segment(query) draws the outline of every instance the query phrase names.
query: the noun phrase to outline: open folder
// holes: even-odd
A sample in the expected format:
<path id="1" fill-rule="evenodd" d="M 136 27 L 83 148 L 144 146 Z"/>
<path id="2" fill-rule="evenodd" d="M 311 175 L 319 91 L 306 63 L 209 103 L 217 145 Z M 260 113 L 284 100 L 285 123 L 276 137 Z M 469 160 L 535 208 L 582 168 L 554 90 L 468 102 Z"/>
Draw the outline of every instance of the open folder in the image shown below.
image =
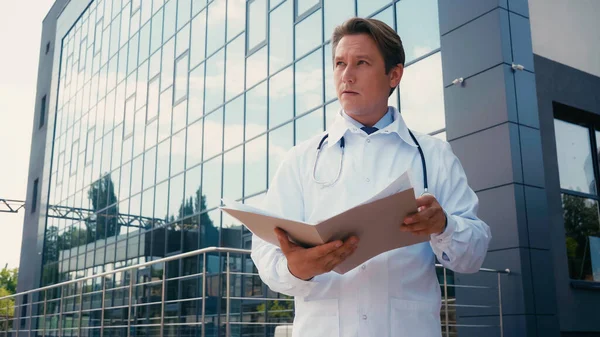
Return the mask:
<path id="1" fill-rule="evenodd" d="M 429 235 L 420 235 L 399 231 L 405 217 L 409 214 L 417 212 L 416 201 L 409 174 L 407 171 L 377 195 L 358 205 L 317 224 L 312 224 L 285 219 L 261 209 L 224 199 L 221 210 L 236 218 L 250 230 L 253 234 L 274 245 L 279 246 L 279 242 L 274 230 L 277 226 L 285 231 L 293 242 L 305 247 L 312 247 L 339 239 L 344 240 L 355 234 L 359 239 L 359 244 L 355 252 L 333 270 L 340 274 L 344 274 L 370 259 L 384 252 L 429 240 Z"/>

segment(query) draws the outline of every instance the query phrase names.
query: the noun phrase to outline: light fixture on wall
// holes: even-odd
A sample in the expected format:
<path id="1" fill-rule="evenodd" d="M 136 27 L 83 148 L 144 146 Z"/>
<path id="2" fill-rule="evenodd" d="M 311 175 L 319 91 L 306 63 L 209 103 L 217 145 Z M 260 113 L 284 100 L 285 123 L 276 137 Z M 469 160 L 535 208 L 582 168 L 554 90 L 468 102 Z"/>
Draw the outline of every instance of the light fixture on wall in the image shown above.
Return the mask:
<path id="1" fill-rule="evenodd" d="M 524 66 L 520 64 L 518 64 L 512 63 L 511 68 L 512 66 L 512 69 L 516 71 L 517 70 L 524 70 Z"/>
<path id="2" fill-rule="evenodd" d="M 464 78 L 463 77 L 459 77 L 461 78 L 454 79 L 452 82 L 453 85 L 462 84 L 464 82 Z"/>

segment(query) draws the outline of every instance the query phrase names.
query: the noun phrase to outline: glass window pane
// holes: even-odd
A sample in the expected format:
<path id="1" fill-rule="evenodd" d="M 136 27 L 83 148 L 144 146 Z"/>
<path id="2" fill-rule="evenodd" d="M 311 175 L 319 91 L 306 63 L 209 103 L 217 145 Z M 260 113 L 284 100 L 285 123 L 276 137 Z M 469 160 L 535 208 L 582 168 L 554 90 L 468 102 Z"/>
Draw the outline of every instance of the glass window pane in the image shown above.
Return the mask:
<path id="1" fill-rule="evenodd" d="M 125 108 L 124 131 L 124 138 L 126 138 L 130 136 L 133 132 L 134 123 L 135 103 L 135 95 L 134 95 L 127 99 L 125 103 Z"/>
<path id="2" fill-rule="evenodd" d="M 178 0 L 178 5 L 177 24 L 177 28 L 179 29 L 189 22 L 191 13 L 191 0 Z"/>
<path id="3" fill-rule="evenodd" d="M 150 46 L 152 54 L 162 46 L 163 38 L 162 40 L 163 34 L 163 11 L 161 8 L 153 17 L 151 23 L 152 27 L 151 28 L 151 39 Z"/>
<path id="4" fill-rule="evenodd" d="M 297 119 L 296 122 L 296 145 L 323 131 L 323 109 L 318 109 L 310 113 Z"/>
<path id="5" fill-rule="evenodd" d="M 437 0 L 404 0 L 396 4 L 397 12 L 397 30 L 402 40 L 407 63 L 430 52 L 440 47 L 440 37 Z M 414 29 L 414 27 L 419 27 L 419 29 Z"/>
<path id="6" fill-rule="evenodd" d="M 206 27 L 206 11 L 204 11 L 199 14 L 192 20 L 191 41 L 190 55 L 191 59 L 190 64 L 192 68 L 196 66 L 199 62 L 205 59 L 205 55 Z"/>
<path id="7" fill-rule="evenodd" d="M 203 151 L 204 155 L 203 160 L 207 160 L 216 155 L 222 152 L 223 122 L 223 109 L 221 108 L 216 111 L 205 117 L 204 134 L 204 139 L 203 143 L 204 147 Z"/>
<path id="8" fill-rule="evenodd" d="M 164 41 L 168 40 L 175 34 L 176 28 L 176 13 L 177 7 L 176 9 L 177 2 L 172 0 L 167 3 L 164 7 L 164 18 L 163 35 Z"/>
<path id="9" fill-rule="evenodd" d="M 298 58 L 304 55 L 322 43 L 322 23 L 321 10 L 318 10 L 305 19 L 298 23 L 295 28 L 296 32 L 296 38 L 295 42 L 296 44 L 295 57 Z"/>
<path id="10" fill-rule="evenodd" d="M 205 64 L 202 64 L 196 68 L 189 73 L 189 82 L 188 113 L 188 119 L 190 123 L 196 120 L 204 114 L 204 76 L 205 72 L 204 70 Z"/>
<path id="11" fill-rule="evenodd" d="M 139 51 L 139 61 L 142 62 L 146 60 L 148 58 L 150 50 L 150 41 L 151 37 L 150 32 L 151 24 L 149 23 L 142 28 L 140 32 Z"/>
<path id="12" fill-rule="evenodd" d="M 147 121 L 153 119 L 158 115 L 159 99 L 159 95 L 160 90 L 159 81 L 160 77 L 157 76 L 151 80 L 148 85 L 148 98 Z"/>
<path id="13" fill-rule="evenodd" d="M 195 165 L 200 163 L 202 159 L 202 153 L 203 129 L 202 131 L 203 124 L 203 120 L 199 120 L 188 126 L 187 133 L 187 142 L 186 155 L 187 153 L 186 166 L 191 167 Z"/>
<path id="14" fill-rule="evenodd" d="M 185 129 L 172 136 L 171 151 L 171 168 L 170 175 L 178 174 L 184 170 L 185 158 L 185 143 L 186 131 Z"/>
<path id="15" fill-rule="evenodd" d="M 129 74 L 137 68 L 138 64 L 138 51 L 139 35 L 137 34 L 132 37 L 133 38 L 129 41 L 128 48 L 128 57 L 127 70 L 127 74 Z"/>
<path id="16" fill-rule="evenodd" d="M 393 29 L 394 29 L 394 12 L 393 14 L 394 7 L 392 6 L 387 8 L 387 9 L 383 11 L 378 13 L 377 15 L 373 16 L 373 18 L 379 20 L 383 22 Z"/>
<path id="17" fill-rule="evenodd" d="M 180 212 L 182 205 L 184 194 L 184 176 L 185 175 L 181 174 L 177 176 L 170 179 L 170 183 L 169 190 L 170 190 L 169 197 L 169 207 L 168 211 L 169 217 L 169 223 L 176 219 L 180 218 Z"/>
<path id="18" fill-rule="evenodd" d="M 267 176 L 267 161 L 266 134 L 245 144 L 245 165 L 245 178 L 244 176 L 245 186 L 244 195 L 246 196 L 258 193 L 264 191 L 267 186 L 266 182 Z"/>
<path id="19" fill-rule="evenodd" d="M 144 159 L 144 166 L 143 185 L 143 189 L 147 188 L 154 185 L 155 181 L 155 177 L 156 155 L 156 147 L 154 147 L 149 150 L 145 152 Z"/>
<path id="20" fill-rule="evenodd" d="M 168 198 L 169 186 L 169 182 L 168 180 L 156 186 L 155 198 L 155 202 L 154 217 L 158 219 L 166 219 L 167 217 Z"/>
<path id="21" fill-rule="evenodd" d="M 186 202 L 192 205 L 191 209 L 186 211 L 184 215 L 196 214 L 200 212 L 200 204 L 198 203 L 198 199 L 201 195 L 201 170 L 203 166 L 199 165 L 191 169 L 186 172 L 185 183 L 185 196 Z"/>
<path id="22" fill-rule="evenodd" d="M 248 34 L 248 51 L 252 50 L 266 39 L 266 24 L 267 26 L 266 13 L 267 12 L 266 5 L 267 5 L 266 0 L 254 0 L 249 3 L 248 13 L 249 11 Z"/>
<path id="23" fill-rule="evenodd" d="M 174 40 L 170 40 L 170 41 L 166 43 L 163 47 L 162 54 L 162 60 L 161 83 L 161 90 L 165 90 L 167 87 L 171 86 L 173 82 L 174 64 Z"/>
<path id="24" fill-rule="evenodd" d="M 188 24 L 177 33 L 176 38 L 176 54 L 178 57 L 182 53 L 188 50 L 190 46 L 190 29 L 191 25 L 189 24 Z"/>
<path id="25" fill-rule="evenodd" d="M 227 11 L 227 40 L 229 41 L 239 34 L 245 29 L 246 21 L 246 0 L 228 0 L 227 3 L 228 8 Z"/>
<path id="26" fill-rule="evenodd" d="M 324 39 L 327 40 L 331 39 L 334 28 L 355 15 L 355 0 L 323 0 L 324 20 Z"/>
<path id="27" fill-rule="evenodd" d="M 319 49 L 310 55 L 301 60 L 296 63 L 296 75 L 295 79 L 296 101 L 296 115 L 302 114 L 308 110 L 322 104 L 323 100 L 323 84 L 322 51 L 323 50 Z"/>
<path id="28" fill-rule="evenodd" d="M 293 86 L 293 67 L 289 67 L 270 78 L 269 91 L 269 127 L 272 128 L 292 119 L 294 115 Z"/>
<path id="29" fill-rule="evenodd" d="M 148 72 L 148 63 L 144 61 L 140 66 L 138 70 L 137 86 L 136 91 L 136 109 L 139 109 L 146 105 L 147 99 Z M 145 113 L 144 115 L 144 121 L 145 119 Z"/>
<path id="30" fill-rule="evenodd" d="M 142 187 L 142 174 L 139 173 L 143 172 L 143 156 L 139 156 L 133 159 L 131 168 L 133 175 L 132 173 L 131 180 L 131 195 L 133 195 L 141 191 Z"/>
<path id="31" fill-rule="evenodd" d="M 367 17 L 371 16 L 374 12 L 382 8 L 391 2 L 390 0 L 358 0 L 358 16 L 361 17 Z"/>
<path id="32" fill-rule="evenodd" d="M 425 133 L 428 133 L 445 128 L 444 102 L 442 76 L 442 67 L 440 53 L 437 53 L 425 59 L 406 68 L 400 86 L 401 113 L 407 125 L 410 129 Z"/>
<path id="33" fill-rule="evenodd" d="M 242 198 L 243 177 L 243 147 L 240 146 L 224 154 L 223 197 L 235 200 L 238 200 Z"/>
<path id="34" fill-rule="evenodd" d="M 175 69 L 175 75 L 176 73 L 174 92 L 175 93 L 174 100 L 176 103 L 183 99 L 187 98 L 188 80 L 188 54 L 186 53 L 179 58 L 176 62 Z"/>
<path id="35" fill-rule="evenodd" d="M 218 49 L 224 45 L 225 41 L 225 34 L 226 16 L 225 18 L 226 10 L 226 0 L 214 0 L 208 7 L 208 32 L 207 51 L 207 55 L 211 55 L 213 53 Z"/>
<path id="36" fill-rule="evenodd" d="M 129 198 L 129 190 L 131 179 L 131 170 L 130 172 L 131 163 L 127 163 L 122 166 L 121 171 L 120 182 L 120 186 L 119 199 L 122 200 Z"/>
<path id="37" fill-rule="evenodd" d="M 161 69 L 161 61 L 162 63 L 161 56 L 161 51 L 159 51 L 155 53 L 150 57 L 149 68 L 149 78 L 153 78 L 160 74 Z"/>
<path id="38" fill-rule="evenodd" d="M 267 83 L 263 82 L 262 84 L 247 92 L 246 97 L 246 119 L 245 117 L 246 125 L 245 129 L 246 135 L 246 140 L 250 139 L 266 131 L 267 127 Z"/>
<path id="39" fill-rule="evenodd" d="M 206 69 L 206 82 L 205 105 L 205 109 L 206 113 L 209 113 L 223 103 L 224 91 L 224 51 L 222 50 L 217 53 L 207 60 Z"/>
<path id="40" fill-rule="evenodd" d="M 600 224 L 598 218 L 598 202 L 594 200 L 582 198 L 575 196 L 563 194 L 562 200 L 566 241 L 566 246 L 570 279 L 592 281 L 600 281 Z"/>
<path id="41" fill-rule="evenodd" d="M 329 100 L 337 98 L 337 93 L 333 77 L 333 66 L 332 47 L 331 43 L 324 46 L 324 50 L 325 78 L 324 77 L 325 85 L 325 101 L 329 101 Z"/>
<path id="42" fill-rule="evenodd" d="M 297 16 L 301 16 L 302 15 L 308 10 L 319 3 L 319 0 L 296 0 L 297 6 Z"/>
<path id="43" fill-rule="evenodd" d="M 172 88 L 170 88 L 163 92 L 160 97 L 159 110 L 159 131 L 158 142 L 170 136 L 171 134 L 171 128 L 172 106 Z"/>
<path id="44" fill-rule="evenodd" d="M 281 0 L 271 0 L 269 1 L 270 5 L 270 8 L 271 10 L 281 3 L 283 1 Z M 292 2 L 294 0 L 288 0 L 288 2 Z"/>
<path id="45" fill-rule="evenodd" d="M 170 140 L 166 140 L 159 144 L 157 148 L 157 157 L 156 178 L 156 182 L 160 182 L 164 180 L 169 176 L 170 154 Z"/>
<path id="46" fill-rule="evenodd" d="M 221 191 L 222 159 L 220 155 L 203 164 L 202 183 L 202 192 L 206 199 L 206 205 L 207 209 L 211 209 L 220 205 L 221 195 Z"/>
<path id="47" fill-rule="evenodd" d="M 275 29 L 271 28 L 269 31 L 269 41 L 270 45 L 269 56 L 269 61 L 270 73 L 272 73 L 291 63 L 293 59 L 293 51 L 292 47 L 293 39 L 293 0 L 287 0 L 285 3 L 270 13 L 270 27 L 278 27 Z"/>
<path id="48" fill-rule="evenodd" d="M 268 159 L 269 163 L 268 167 L 269 171 L 269 183 L 271 182 L 279 166 L 285 155 L 293 146 L 294 141 L 293 136 L 294 132 L 293 128 L 295 124 L 289 123 L 274 130 L 269 133 L 269 148 Z"/>
<path id="49" fill-rule="evenodd" d="M 242 143 L 244 139 L 244 96 L 240 96 L 226 105 L 225 110 L 224 142 L 224 149 L 227 150 Z"/>
<path id="50" fill-rule="evenodd" d="M 142 207 L 141 216 L 150 219 L 144 219 L 143 222 L 146 229 L 152 228 L 153 222 L 152 217 L 153 219 L 154 205 L 154 188 L 146 190 L 142 193 Z"/>
<path id="51" fill-rule="evenodd" d="M 262 80 L 267 77 L 267 50 L 266 45 L 247 59 L 246 74 L 246 87 L 247 89 L 253 86 Z"/>
<path id="52" fill-rule="evenodd" d="M 245 43 L 244 34 L 243 34 L 228 44 L 227 48 L 226 73 L 226 87 L 225 85 L 226 94 L 225 101 L 229 100 L 244 91 L 244 81 L 240 81 L 240 76 L 245 73 Z"/>
<path id="53" fill-rule="evenodd" d="M 561 188 L 585 193 L 596 194 L 591 148 L 588 128 L 574 124 L 555 119 L 554 121 L 556 144 L 560 183 Z"/>
<path id="54" fill-rule="evenodd" d="M 192 0 L 192 16 L 193 16 L 198 13 L 198 12 L 204 8 L 205 8 L 207 0 Z"/>

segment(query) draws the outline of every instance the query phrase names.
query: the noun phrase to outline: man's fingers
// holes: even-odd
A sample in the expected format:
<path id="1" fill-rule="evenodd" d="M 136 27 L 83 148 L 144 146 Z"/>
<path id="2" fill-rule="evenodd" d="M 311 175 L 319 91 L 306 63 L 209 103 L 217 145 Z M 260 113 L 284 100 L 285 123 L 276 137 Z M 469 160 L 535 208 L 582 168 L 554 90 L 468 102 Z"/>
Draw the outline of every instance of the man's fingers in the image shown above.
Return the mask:
<path id="1" fill-rule="evenodd" d="M 405 224 L 404 224 L 400 226 L 400 230 L 406 232 L 418 232 L 424 230 L 426 230 L 428 228 L 428 224 L 424 222 L 417 222 L 419 223 L 414 223 L 409 225 Z"/>
<path id="2" fill-rule="evenodd" d="M 428 220 L 435 215 L 436 209 L 432 207 L 428 208 L 427 208 L 420 212 L 407 216 L 404 220 L 404 224 L 410 225 L 413 224 L 420 222 L 424 222 Z"/>
<path id="3" fill-rule="evenodd" d="M 425 206 L 427 207 L 431 205 L 436 200 L 434 196 L 430 194 L 425 194 L 420 197 L 416 199 L 416 206 L 419 207 Z"/>
<path id="4" fill-rule="evenodd" d="M 310 253 L 311 254 L 312 254 L 314 258 L 319 258 L 327 255 L 339 248 L 342 247 L 343 243 L 341 240 L 336 240 L 331 242 L 311 248 L 309 249 Z"/>
<path id="5" fill-rule="evenodd" d="M 340 263 L 342 262 L 356 250 L 358 242 L 358 238 L 354 237 L 349 238 L 341 247 L 335 250 L 322 258 L 322 262 L 327 270 L 328 271 L 332 269 Z"/>
<path id="6" fill-rule="evenodd" d="M 295 247 L 298 246 L 288 240 L 289 239 L 286 232 L 279 228 L 275 228 L 275 232 L 277 236 L 278 240 L 280 244 L 280 247 L 283 253 L 286 254 Z"/>

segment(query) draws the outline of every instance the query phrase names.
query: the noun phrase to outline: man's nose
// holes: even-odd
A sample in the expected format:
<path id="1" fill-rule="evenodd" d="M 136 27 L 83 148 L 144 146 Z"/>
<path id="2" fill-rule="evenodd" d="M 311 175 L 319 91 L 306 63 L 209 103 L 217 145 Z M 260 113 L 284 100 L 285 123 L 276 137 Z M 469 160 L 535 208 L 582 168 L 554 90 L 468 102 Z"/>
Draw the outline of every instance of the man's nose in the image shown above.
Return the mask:
<path id="1" fill-rule="evenodd" d="M 355 81 L 355 75 L 354 70 L 352 66 L 347 66 L 344 70 L 342 77 L 342 79 L 344 83 L 354 83 Z"/>

